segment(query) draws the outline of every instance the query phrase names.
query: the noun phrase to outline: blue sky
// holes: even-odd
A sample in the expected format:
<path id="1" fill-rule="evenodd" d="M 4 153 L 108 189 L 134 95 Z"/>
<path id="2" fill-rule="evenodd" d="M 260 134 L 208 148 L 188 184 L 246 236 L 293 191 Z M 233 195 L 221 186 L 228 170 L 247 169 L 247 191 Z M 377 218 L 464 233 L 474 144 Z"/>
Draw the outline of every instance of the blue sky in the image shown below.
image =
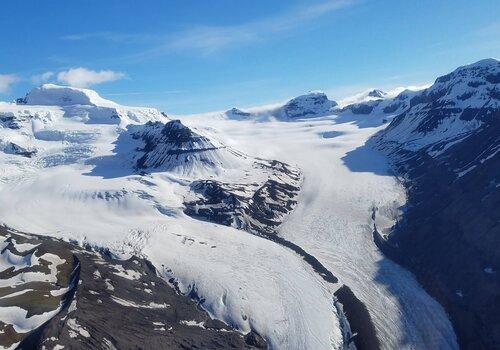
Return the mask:
<path id="1" fill-rule="evenodd" d="M 427 83 L 459 66 L 484 58 L 500 56 L 500 0 L 463 1 L 397 0 L 289 0 L 285 1 L 257 0 L 222 0 L 134 1 L 130 0 L 44 1 L 27 0 L 2 2 L 0 16 L 2 34 L 0 38 L 0 101 L 22 96 L 35 85 L 45 82 L 86 86 L 96 90 L 103 96 L 123 104 L 155 106 L 169 113 L 192 113 L 263 104 L 279 101 L 313 90 L 324 90 L 334 100 L 372 87 L 387 89 L 394 87 Z"/>

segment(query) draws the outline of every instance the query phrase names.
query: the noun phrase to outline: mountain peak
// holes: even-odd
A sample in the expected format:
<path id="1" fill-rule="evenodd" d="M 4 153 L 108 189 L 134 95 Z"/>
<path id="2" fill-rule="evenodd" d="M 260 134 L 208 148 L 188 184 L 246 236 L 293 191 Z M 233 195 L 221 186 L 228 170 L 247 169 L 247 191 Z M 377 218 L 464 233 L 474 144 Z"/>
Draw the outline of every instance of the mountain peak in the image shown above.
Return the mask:
<path id="1" fill-rule="evenodd" d="M 225 115 L 231 118 L 237 119 L 239 118 L 243 118 L 250 117 L 251 115 L 251 113 L 247 112 L 235 107 L 234 107 L 229 110 L 225 112 Z"/>
<path id="2" fill-rule="evenodd" d="M 169 171 L 186 176 L 197 176 L 201 174 L 216 173 L 239 166 L 243 159 L 241 155 L 215 140 L 200 134 L 183 124 L 178 120 L 173 120 L 166 123 L 160 122 L 149 122 L 143 125 L 137 125 L 129 126 L 129 131 L 134 139 L 141 140 L 144 144 L 134 166 L 138 169 L 157 171 Z"/>
<path id="3" fill-rule="evenodd" d="M 499 60 L 495 58 L 485 58 L 487 59 L 483 59 L 469 65 L 463 67 L 480 66 L 484 66 L 495 65 L 500 63 L 500 60 Z"/>
<path id="4" fill-rule="evenodd" d="M 326 115 L 333 107 L 337 106 L 337 102 L 328 99 L 327 95 L 323 92 L 319 91 L 312 91 L 306 94 L 298 96 L 290 100 L 283 106 L 282 111 L 283 115 L 287 118 L 292 119 L 304 117 L 319 116 Z"/>
<path id="5" fill-rule="evenodd" d="M 382 98 L 384 98 L 387 94 L 387 93 L 383 91 L 378 89 L 371 90 L 368 94 L 369 97 Z"/>
<path id="6" fill-rule="evenodd" d="M 114 102 L 103 98 L 94 90 L 65 86 L 61 86 L 53 84 L 45 84 L 31 90 L 25 97 L 17 100 L 18 104 L 37 105 L 50 105 L 61 106 L 82 105 L 86 105 L 104 107 L 116 107 L 119 105 Z"/>
<path id="7" fill-rule="evenodd" d="M 435 83 L 447 83 L 450 81 L 454 81 L 455 83 L 459 83 L 465 80 L 474 80 L 478 78 L 484 80 L 488 83 L 498 84 L 500 81 L 500 61 L 496 59 L 492 58 L 487 58 L 489 59 L 484 59 L 471 64 L 459 67 L 452 72 L 443 76 L 437 78 Z"/>

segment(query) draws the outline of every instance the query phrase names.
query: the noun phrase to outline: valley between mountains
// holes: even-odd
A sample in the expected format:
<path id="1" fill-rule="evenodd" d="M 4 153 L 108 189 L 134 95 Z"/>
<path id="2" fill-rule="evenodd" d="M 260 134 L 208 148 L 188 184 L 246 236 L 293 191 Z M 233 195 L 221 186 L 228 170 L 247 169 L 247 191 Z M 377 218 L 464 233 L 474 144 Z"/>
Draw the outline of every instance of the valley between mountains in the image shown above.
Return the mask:
<path id="1" fill-rule="evenodd" d="M 184 348 L 357 349 L 494 349 L 500 342 L 498 303 L 500 256 L 498 208 L 500 180 L 498 127 L 500 120 L 500 61 L 487 58 L 440 77 L 427 89 L 392 92 L 368 91 L 339 104 L 320 92 L 312 92 L 277 105 L 175 117 L 151 108 L 121 106 L 100 96 L 96 91 L 45 84 L 12 103 L 0 102 L 0 215 L 2 247 L 0 261 L 0 346 L 6 349 Z"/>

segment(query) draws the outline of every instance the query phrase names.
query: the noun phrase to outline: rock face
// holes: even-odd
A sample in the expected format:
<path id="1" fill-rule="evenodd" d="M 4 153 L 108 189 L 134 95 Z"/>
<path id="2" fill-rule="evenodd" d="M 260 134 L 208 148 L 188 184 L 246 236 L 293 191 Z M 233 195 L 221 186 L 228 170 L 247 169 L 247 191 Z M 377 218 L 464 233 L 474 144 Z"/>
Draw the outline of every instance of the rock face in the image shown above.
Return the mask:
<path id="1" fill-rule="evenodd" d="M 336 106 L 336 102 L 328 99 L 327 95 L 321 92 L 312 92 L 310 93 L 296 97 L 287 102 L 284 106 L 277 111 L 276 116 L 283 119 L 293 119 L 313 117 L 318 117 L 330 114 L 332 108 Z"/>
<path id="2" fill-rule="evenodd" d="M 18 155 L 30 158 L 31 157 L 37 153 L 36 149 L 28 149 L 18 145 L 16 143 L 10 142 L 5 142 L 5 143 L 0 141 L 0 148 L 2 148 L 5 153 L 9 154 Z"/>
<path id="3" fill-rule="evenodd" d="M 500 347 L 500 212 L 498 208 L 500 204 L 500 62 L 496 60 L 484 60 L 472 65 L 461 67 L 449 74 L 437 79 L 434 85 L 411 98 L 408 109 L 396 117 L 387 128 L 375 137 L 374 141 L 379 148 L 390 155 L 394 163 L 394 168 L 403 180 L 408 192 L 408 201 L 404 216 L 389 234 L 376 232 L 375 239 L 381 249 L 392 258 L 410 269 L 424 286 L 447 310 L 454 325 L 461 347 L 465 349 L 494 349 Z"/>
<path id="4" fill-rule="evenodd" d="M 8 347 L 18 343 L 17 348 L 22 349 L 65 348 L 91 349 L 102 348 L 116 349 L 135 348 L 173 349 L 200 348 L 209 349 L 232 348 L 264 348 L 267 344 L 258 334 L 251 332 L 246 337 L 221 322 L 210 318 L 193 300 L 176 292 L 175 288 L 157 276 L 155 268 L 146 260 L 134 256 L 127 260 L 116 260 L 103 251 L 82 248 L 73 244 L 45 237 L 28 235 L 1 229 L 0 233 L 5 247 L 2 251 L 2 265 L 5 269 L 1 274 L 0 280 L 3 284 L 14 280 L 19 281 L 1 287 L 2 300 L 1 307 L 15 305 L 27 311 L 26 320 L 20 315 L 12 320 L 12 324 L 1 324 L 0 345 Z M 37 280 L 36 271 L 46 276 Z M 5 266 L 9 260 L 12 266 Z"/>
<path id="5" fill-rule="evenodd" d="M 349 111 L 356 115 L 363 114 L 367 115 L 373 112 L 374 108 L 378 106 L 380 102 L 380 101 L 376 100 L 374 101 L 370 101 L 359 103 L 352 104 L 342 109 L 343 112 L 348 111 Z"/>
<path id="6" fill-rule="evenodd" d="M 197 133 L 185 126 L 178 119 L 166 123 L 158 122 L 149 122 L 143 125 L 130 126 L 129 131 L 133 139 L 141 141 L 142 145 L 137 149 L 138 153 L 134 165 L 137 170 L 169 171 L 184 175 L 195 175 L 207 172 L 212 173 L 234 168 L 244 162 L 245 156 L 236 151 L 229 148 L 215 140 L 210 139 Z"/>

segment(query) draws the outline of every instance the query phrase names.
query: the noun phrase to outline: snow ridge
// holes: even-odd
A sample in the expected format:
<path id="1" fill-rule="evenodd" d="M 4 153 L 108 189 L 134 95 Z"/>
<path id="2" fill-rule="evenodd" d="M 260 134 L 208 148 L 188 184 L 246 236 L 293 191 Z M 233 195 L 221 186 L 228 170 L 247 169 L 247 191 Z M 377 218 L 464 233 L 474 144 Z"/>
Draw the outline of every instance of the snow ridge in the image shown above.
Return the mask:
<path id="1" fill-rule="evenodd" d="M 404 100 L 404 111 L 397 115 L 385 131 L 380 134 L 379 143 L 392 144 L 399 148 L 410 151 L 414 151 L 429 147 L 429 154 L 436 156 L 445 150 L 444 144 L 449 144 L 459 141 L 483 125 L 498 121 L 498 113 L 500 106 L 500 61 L 493 59 L 486 59 L 467 66 L 460 67 L 451 73 L 437 78 L 432 86 Z M 399 96 L 394 100 L 398 100 Z"/>

